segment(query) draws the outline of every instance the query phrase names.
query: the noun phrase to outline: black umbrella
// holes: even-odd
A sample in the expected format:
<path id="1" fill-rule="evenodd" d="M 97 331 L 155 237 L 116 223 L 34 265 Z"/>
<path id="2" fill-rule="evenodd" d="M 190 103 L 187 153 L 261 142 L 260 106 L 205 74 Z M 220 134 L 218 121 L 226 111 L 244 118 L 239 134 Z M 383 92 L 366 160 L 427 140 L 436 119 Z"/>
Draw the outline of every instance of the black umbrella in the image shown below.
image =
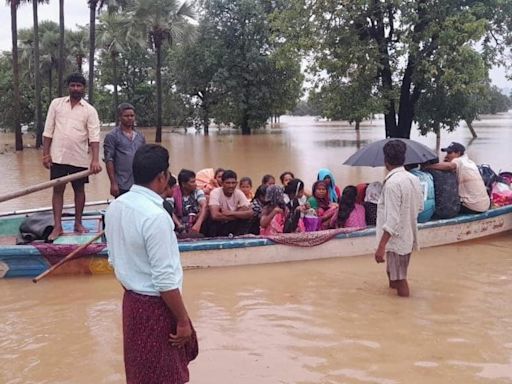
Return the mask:
<path id="1" fill-rule="evenodd" d="M 398 140 L 395 138 L 389 138 L 369 144 L 356 152 L 343 163 L 344 165 L 359 166 L 366 166 L 377 167 L 384 166 L 384 157 L 383 148 L 386 143 L 391 140 Z M 404 139 L 400 138 L 406 145 L 405 164 L 420 164 L 429 161 L 438 160 L 437 154 L 424 145 L 414 140 Z"/>

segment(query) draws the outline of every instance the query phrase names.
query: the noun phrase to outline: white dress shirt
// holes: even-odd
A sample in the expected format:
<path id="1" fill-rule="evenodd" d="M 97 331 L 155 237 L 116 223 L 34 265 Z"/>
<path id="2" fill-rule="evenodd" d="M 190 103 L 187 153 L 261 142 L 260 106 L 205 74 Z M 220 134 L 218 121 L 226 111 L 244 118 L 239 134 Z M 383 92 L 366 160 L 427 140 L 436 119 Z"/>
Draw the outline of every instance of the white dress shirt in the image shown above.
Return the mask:
<path id="1" fill-rule="evenodd" d="M 377 242 L 380 242 L 384 230 L 391 235 L 386 247 L 386 251 L 390 251 L 403 255 L 411 253 L 413 249 L 418 249 L 417 217 L 419 212 L 423 211 L 423 192 L 418 178 L 405 170 L 403 166 L 391 170 L 384 180 L 382 192 L 378 204 L 376 228 L 377 236 Z"/>
<path id="2" fill-rule="evenodd" d="M 174 225 L 168 213 L 164 210 L 162 197 L 146 187 L 138 185 L 133 185 L 130 190 L 111 203 L 106 213 L 106 235 L 108 243 L 109 262 L 113 267 L 117 278 L 126 289 L 145 295 L 158 296 L 163 292 L 175 289 L 182 289 L 183 272 L 181 264 L 177 240 L 174 230 Z"/>

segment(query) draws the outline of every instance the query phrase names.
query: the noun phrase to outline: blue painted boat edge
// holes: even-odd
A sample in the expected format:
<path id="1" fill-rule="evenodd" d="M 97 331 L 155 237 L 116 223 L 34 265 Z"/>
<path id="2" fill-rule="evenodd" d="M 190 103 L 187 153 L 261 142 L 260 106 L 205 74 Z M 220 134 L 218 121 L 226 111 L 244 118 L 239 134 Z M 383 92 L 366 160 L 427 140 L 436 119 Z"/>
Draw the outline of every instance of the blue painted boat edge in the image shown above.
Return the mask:
<path id="1" fill-rule="evenodd" d="M 186 242 L 179 242 L 179 248 L 181 252 L 203 251 L 244 248 L 275 245 L 278 244 L 266 238 L 257 237 L 253 238 L 243 238 L 203 240 Z M 463 215 L 450 219 L 445 219 L 418 224 L 419 230 L 460 224 L 477 221 L 501 216 L 512 212 L 512 205 L 493 209 L 481 214 Z M 30 245 L 20 245 L 18 246 L 0 246 L 0 262 L 5 257 L 24 257 L 29 256 L 42 257 L 37 249 Z M 374 227 L 351 232 L 338 234 L 333 238 L 337 239 L 356 238 L 360 237 L 375 236 L 376 231 Z M 100 256 L 107 256 L 108 252 L 107 247 L 97 254 Z"/>

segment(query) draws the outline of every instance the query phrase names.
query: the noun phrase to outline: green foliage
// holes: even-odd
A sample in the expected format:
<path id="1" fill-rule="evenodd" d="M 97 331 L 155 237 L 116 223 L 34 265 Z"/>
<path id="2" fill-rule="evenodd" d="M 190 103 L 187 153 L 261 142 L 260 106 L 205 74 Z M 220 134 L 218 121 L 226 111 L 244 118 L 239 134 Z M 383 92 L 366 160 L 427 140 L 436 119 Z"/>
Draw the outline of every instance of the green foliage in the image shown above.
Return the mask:
<path id="1" fill-rule="evenodd" d="M 177 90 L 188 95 L 196 100 L 197 110 L 195 116 L 206 131 L 210 118 L 221 124 L 231 124 L 240 128 L 244 134 L 248 134 L 252 129 L 262 127 L 271 115 L 280 115 L 293 108 L 301 95 L 303 77 L 300 71 L 300 62 L 296 57 L 284 55 L 277 45 L 272 43 L 268 14 L 272 9 L 273 4 L 251 0 L 214 0 L 205 3 L 203 13 L 197 32 L 197 37 L 194 42 L 182 46 L 174 53 L 174 77 Z"/>
<path id="2" fill-rule="evenodd" d="M 468 81 L 460 76 L 451 57 L 461 54 L 463 50 L 480 42 L 483 48 L 480 57 L 487 68 L 503 54 L 503 41 L 510 37 L 511 17 L 511 1 L 491 0 L 486 2 L 441 0 L 434 3 L 423 0 L 405 1 L 388 0 L 374 1 L 290 0 L 285 8 L 273 15 L 274 39 L 285 42 L 289 50 L 305 52 L 311 60 L 310 73 L 318 76 L 317 83 L 324 93 L 333 91 L 333 95 L 321 95 L 327 102 L 326 108 L 330 115 L 349 115 L 355 118 L 365 114 L 358 110 L 363 102 L 378 98 L 377 107 L 385 110 L 386 136 L 409 137 L 417 105 L 424 94 L 439 88 L 431 85 L 432 81 L 450 86 L 448 93 L 467 92 L 463 89 Z M 345 95 L 342 100 L 356 94 L 358 101 L 351 104 L 341 103 L 337 107 L 334 101 L 340 98 L 340 92 Z M 343 84 L 345 88 L 342 92 L 335 85 Z M 342 111 L 347 107 L 355 112 Z M 435 98 L 433 93 L 426 98 Z"/>

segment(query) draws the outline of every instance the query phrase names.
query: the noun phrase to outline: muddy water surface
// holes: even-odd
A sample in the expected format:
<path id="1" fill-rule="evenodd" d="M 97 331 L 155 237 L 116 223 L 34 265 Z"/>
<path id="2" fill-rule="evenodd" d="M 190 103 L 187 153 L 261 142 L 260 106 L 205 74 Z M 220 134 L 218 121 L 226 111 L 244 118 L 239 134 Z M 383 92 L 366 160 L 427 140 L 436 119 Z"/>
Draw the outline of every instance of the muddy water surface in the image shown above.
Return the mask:
<path id="1" fill-rule="evenodd" d="M 399 299 L 386 286 L 384 267 L 373 262 L 371 256 L 286 264 L 185 271 L 184 292 L 187 306 L 200 337 L 200 356 L 190 366 L 192 383 L 302 384 L 325 383 L 375 383 L 380 384 L 419 383 L 511 383 L 512 376 L 512 236 L 510 232 L 488 239 L 422 250 L 413 256 L 410 269 L 411 299 Z M 120 383 L 124 381 L 120 303 L 122 291 L 112 276 L 51 277 L 34 286 L 28 279 L 0 280 L 0 383 L 12 384 L 39 383 Z M 214 131 L 209 137 L 183 132 L 164 132 L 164 144 L 170 149 L 174 173 L 184 166 L 195 169 L 211 166 L 230 167 L 257 180 L 266 172 L 277 174 L 289 168 L 308 183 L 312 182 L 318 167 L 330 166 L 341 185 L 382 179 L 383 169 L 353 168 L 339 165 L 360 146 L 382 137 L 382 121 L 366 124 L 358 135 L 348 126 L 335 123 L 319 123 L 307 118 L 283 118 L 283 124 L 247 137 Z M 497 169 L 511 169 L 512 114 L 483 119 L 475 125 L 480 138 L 472 142 L 468 131 L 461 129 L 442 138 L 444 144 L 454 139 L 467 145 L 470 156 L 480 163 L 489 163 Z M 22 153 L 0 153 L 1 176 L 0 195 L 48 179 L 40 164 L 40 152 L 29 148 Z M 0 211 L 50 205 L 50 192 L 41 192 L 22 199 L 0 204 Z M 101 174 L 93 178 L 87 188 L 89 201 L 108 198 L 107 175 Z M 435 149 L 435 138 L 430 136 L 420 140 Z M 2 143 L 11 138 L 3 136 Z"/>

